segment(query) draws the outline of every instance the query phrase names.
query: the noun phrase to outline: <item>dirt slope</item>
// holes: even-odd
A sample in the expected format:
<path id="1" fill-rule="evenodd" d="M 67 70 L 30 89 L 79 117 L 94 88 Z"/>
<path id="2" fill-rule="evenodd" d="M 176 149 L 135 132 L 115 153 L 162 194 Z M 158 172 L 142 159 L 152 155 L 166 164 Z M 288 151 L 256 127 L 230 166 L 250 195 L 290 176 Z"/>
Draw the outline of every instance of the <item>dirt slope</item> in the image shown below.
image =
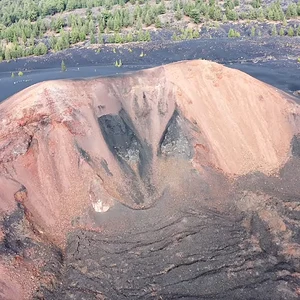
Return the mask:
<path id="1" fill-rule="evenodd" d="M 227 222 L 240 222 L 240 230 L 246 230 L 250 235 L 239 234 L 239 240 L 249 239 L 249 244 L 260 239 L 251 228 L 258 227 L 257 231 L 266 229 L 272 236 L 267 238 L 288 246 L 280 251 L 283 257 L 296 257 L 300 251 L 291 239 L 294 229 L 289 228 L 280 217 L 280 212 L 269 203 L 270 197 L 261 195 L 249 196 L 250 191 L 249 182 L 258 183 L 254 174 L 274 180 L 282 175 L 283 168 L 288 168 L 285 174 L 293 174 L 294 170 L 291 160 L 297 160 L 300 144 L 297 137 L 300 127 L 300 107 L 283 93 L 241 72 L 229 69 L 215 63 L 197 60 L 172 64 L 123 76 L 82 81 L 53 81 L 37 84 L 13 96 L 0 105 L 0 214 L 2 218 L 0 236 L 0 271 L 12 280 L 0 278 L 0 299 L 21 299 L 30 298 L 33 292 L 36 297 L 46 297 L 45 289 L 55 291 L 61 275 L 68 271 L 62 268 L 70 259 L 66 251 L 77 237 L 66 239 L 68 233 L 80 230 L 88 236 L 83 243 L 88 243 L 90 232 L 103 233 L 138 231 L 148 224 L 149 228 L 155 224 L 173 217 L 181 210 L 193 207 L 197 210 L 204 205 L 207 209 L 231 216 L 222 226 Z M 225 242 L 216 239 L 211 247 L 218 247 Z M 68 299 L 65 293 L 50 298 Z M 56 267 L 49 267 L 49 255 Z M 12 291 L 13 282 L 17 282 L 18 288 Z M 288 289 L 296 297 L 295 290 L 292 286 Z M 254 213 L 258 221 L 249 221 Z M 298 203 L 288 209 L 299 209 Z M 101 290 L 95 297 L 106 294 Z M 200 219 L 191 224 L 199 226 Z M 205 235 L 216 235 L 208 230 Z M 233 234 L 225 230 L 224 236 Z M 108 295 L 113 295 L 113 290 L 108 290 Z M 16 276 L 16 268 L 22 271 Z M 139 283 L 141 291 L 145 283 Z M 123 297 L 111 296 L 111 300 Z"/>

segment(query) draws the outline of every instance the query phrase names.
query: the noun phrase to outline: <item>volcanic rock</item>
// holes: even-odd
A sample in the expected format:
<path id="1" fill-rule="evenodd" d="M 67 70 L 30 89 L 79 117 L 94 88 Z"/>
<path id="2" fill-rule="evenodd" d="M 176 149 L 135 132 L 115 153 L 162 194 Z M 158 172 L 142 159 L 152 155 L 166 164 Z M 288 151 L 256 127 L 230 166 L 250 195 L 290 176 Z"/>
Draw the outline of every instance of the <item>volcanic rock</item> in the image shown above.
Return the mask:
<path id="1" fill-rule="evenodd" d="M 68 80 L 49 81 L 33 85 L 0 104 L 0 299 L 300 299 L 300 134 L 300 107 L 290 96 L 241 72 L 211 62 L 198 60 L 177 63 L 121 76 L 74 81 Z"/>

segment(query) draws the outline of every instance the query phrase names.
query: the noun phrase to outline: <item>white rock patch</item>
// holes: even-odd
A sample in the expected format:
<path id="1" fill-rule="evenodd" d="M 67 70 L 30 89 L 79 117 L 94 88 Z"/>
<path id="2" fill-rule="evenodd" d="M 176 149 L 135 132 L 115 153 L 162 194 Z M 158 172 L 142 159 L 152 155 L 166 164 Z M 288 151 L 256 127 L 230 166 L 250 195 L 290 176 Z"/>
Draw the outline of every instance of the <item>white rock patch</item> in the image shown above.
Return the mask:
<path id="1" fill-rule="evenodd" d="M 111 207 L 106 204 L 102 204 L 104 203 L 99 199 L 96 203 L 92 203 L 93 207 L 96 212 L 107 212 L 109 209 Z"/>

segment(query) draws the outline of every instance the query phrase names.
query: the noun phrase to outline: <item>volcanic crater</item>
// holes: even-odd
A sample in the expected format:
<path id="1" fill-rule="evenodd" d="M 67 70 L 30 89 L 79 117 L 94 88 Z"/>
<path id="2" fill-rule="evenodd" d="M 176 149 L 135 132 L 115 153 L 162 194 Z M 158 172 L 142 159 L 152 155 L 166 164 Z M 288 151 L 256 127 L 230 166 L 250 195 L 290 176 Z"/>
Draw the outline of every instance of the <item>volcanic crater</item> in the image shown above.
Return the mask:
<path id="1" fill-rule="evenodd" d="M 194 60 L 171 64 L 120 76 L 82 80 L 59 80 L 40 83 L 23 90 L 0 104 L 0 299 L 264 299 L 300 299 L 300 107 L 291 96 L 246 74 L 209 61 Z"/>

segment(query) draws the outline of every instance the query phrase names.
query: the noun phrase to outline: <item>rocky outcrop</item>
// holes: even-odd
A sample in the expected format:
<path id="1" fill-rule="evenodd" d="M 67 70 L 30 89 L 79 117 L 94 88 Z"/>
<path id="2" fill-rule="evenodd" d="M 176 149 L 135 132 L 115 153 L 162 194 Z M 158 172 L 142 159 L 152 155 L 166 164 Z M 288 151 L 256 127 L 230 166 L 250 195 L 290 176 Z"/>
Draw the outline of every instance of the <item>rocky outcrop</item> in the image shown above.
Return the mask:
<path id="1" fill-rule="evenodd" d="M 297 213 L 299 209 L 300 190 L 298 181 L 300 112 L 299 106 L 287 95 L 247 75 L 211 62 L 197 60 L 173 64 L 122 76 L 80 81 L 53 81 L 37 84 L 15 95 L 0 105 L 0 215 L 2 219 L 0 235 L 0 274 L 6 274 L 0 281 L 0 295 L 5 299 L 139 299 L 299 299 L 299 227 Z"/>

